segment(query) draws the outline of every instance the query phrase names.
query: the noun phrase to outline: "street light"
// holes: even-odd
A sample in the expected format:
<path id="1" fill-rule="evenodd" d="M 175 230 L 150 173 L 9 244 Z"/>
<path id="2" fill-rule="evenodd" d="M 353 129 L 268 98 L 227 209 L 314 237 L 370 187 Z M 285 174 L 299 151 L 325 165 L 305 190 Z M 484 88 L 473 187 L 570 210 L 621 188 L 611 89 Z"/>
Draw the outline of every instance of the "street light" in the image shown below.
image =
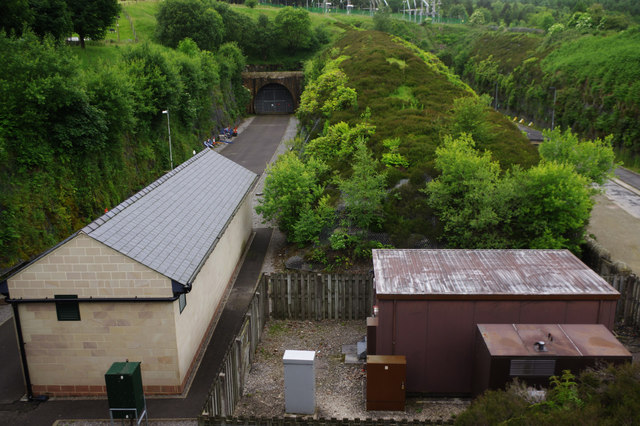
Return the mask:
<path id="1" fill-rule="evenodd" d="M 170 122 L 170 116 L 168 108 L 167 110 L 163 110 L 162 113 L 167 115 L 167 119 L 168 133 L 169 142 L 170 156 L 171 170 L 173 170 L 172 150 L 171 141 Z"/>
<path id="2" fill-rule="evenodd" d="M 554 130 L 555 109 L 556 99 L 556 87 L 551 87 L 548 89 L 553 89 L 554 91 L 553 103 L 552 110 L 551 126 L 551 130 Z"/>

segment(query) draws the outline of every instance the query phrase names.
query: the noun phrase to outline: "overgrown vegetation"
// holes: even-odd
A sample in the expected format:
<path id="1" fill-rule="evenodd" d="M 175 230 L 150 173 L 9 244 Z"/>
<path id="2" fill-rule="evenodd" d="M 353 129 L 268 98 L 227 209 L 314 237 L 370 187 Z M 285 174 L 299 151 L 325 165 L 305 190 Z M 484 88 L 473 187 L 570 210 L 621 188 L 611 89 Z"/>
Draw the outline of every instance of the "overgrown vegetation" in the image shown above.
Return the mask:
<path id="1" fill-rule="evenodd" d="M 538 162 L 537 154 L 515 126 L 488 108 L 485 100 L 478 97 L 432 55 L 402 41 L 379 32 L 351 30 L 328 51 L 308 66 L 310 80 L 302 97 L 298 115 L 304 128 L 304 138 L 294 143 L 294 152 L 284 157 L 294 156 L 318 172 L 312 185 L 306 185 L 305 194 L 315 194 L 312 202 L 293 217 L 287 217 L 286 222 L 315 225 L 284 228 L 290 241 L 315 245 L 310 257 L 331 267 L 332 259 L 348 265 L 359 257 L 368 258 L 371 248 L 388 245 L 411 246 L 411 241 L 430 240 L 434 245 L 439 233 L 425 195 L 421 191 L 428 179 L 438 174 L 434 161 L 436 149 L 444 135 L 464 131 L 474 133 L 482 149 L 491 149 L 506 167 L 517 164 L 527 169 Z M 267 206 L 288 199 L 292 190 L 272 184 L 285 166 L 278 161 L 267 179 L 263 206 L 258 209 L 264 213 Z M 287 213 L 281 208 L 272 218 L 282 222 Z M 298 204 L 303 196 L 290 197 Z M 300 229 L 307 231 L 305 238 L 301 238 Z"/>
<path id="2" fill-rule="evenodd" d="M 244 110 L 249 96 L 241 84 L 240 73 L 244 67 L 244 57 L 234 44 L 225 44 L 215 53 L 200 50 L 187 41 L 176 51 L 151 44 L 142 44 L 122 49 L 108 62 L 101 62 L 99 67 L 83 68 L 71 49 L 40 40 L 26 32 L 20 39 L 0 35 L 0 51 L 3 57 L 0 75 L 0 194 L 0 266 L 9 266 L 43 251 L 144 186 L 169 169 L 169 157 L 164 110 L 170 110 L 174 163 L 178 164 L 191 156 L 192 150 L 200 147 L 199 140 L 235 120 Z"/>
<path id="3" fill-rule="evenodd" d="M 470 407 L 456 419 L 455 425 L 483 425 L 506 424 L 531 425 L 572 425 L 576 424 L 611 425 L 625 425 L 638 424 L 640 420 L 640 412 L 637 408 L 640 404 L 640 364 L 627 363 L 616 367 L 611 366 L 594 370 L 586 370 L 577 379 L 566 369 L 560 377 L 554 376 L 550 379 L 549 389 L 543 401 L 533 400 L 524 385 L 518 382 L 513 383 L 505 390 L 488 391 L 474 401 Z"/>
<path id="4" fill-rule="evenodd" d="M 640 127 L 637 118 L 640 111 L 638 73 L 640 66 L 640 32 L 636 25 L 624 30 L 599 28 L 593 25 L 581 28 L 556 16 L 554 22 L 562 21 L 550 27 L 545 34 L 513 32 L 496 28 L 443 25 L 422 26 L 424 33 L 412 36 L 420 43 L 431 46 L 438 56 L 478 92 L 487 94 L 493 98 L 492 105 L 510 115 L 532 121 L 542 127 L 570 128 L 584 138 L 603 138 L 610 134 L 617 151 L 626 154 L 632 164 L 640 157 Z"/>

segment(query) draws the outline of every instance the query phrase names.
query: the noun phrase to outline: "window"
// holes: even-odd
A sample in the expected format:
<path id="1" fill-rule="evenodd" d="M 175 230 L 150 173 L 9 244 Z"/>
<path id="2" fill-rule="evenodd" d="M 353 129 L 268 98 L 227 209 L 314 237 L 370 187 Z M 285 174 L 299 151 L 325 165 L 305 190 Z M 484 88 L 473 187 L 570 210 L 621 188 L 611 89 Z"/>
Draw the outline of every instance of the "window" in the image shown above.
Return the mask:
<path id="1" fill-rule="evenodd" d="M 73 299 L 77 299 L 77 295 L 56 295 L 53 297 L 57 300 L 61 300 L 55 302 L 56 307 L 57 319 L 60 321 L 80 321 L 80 317 L 79 304 L 77 300 L 73 301 Z"/>
<path id="2" fill-rule="evenodd" d="M 187 303 L 186 298 L 186 293 L 181 293 L 178 299 L 179 301 L 179 308 L 181 314 L 182 312 L 186 306 Z"/>

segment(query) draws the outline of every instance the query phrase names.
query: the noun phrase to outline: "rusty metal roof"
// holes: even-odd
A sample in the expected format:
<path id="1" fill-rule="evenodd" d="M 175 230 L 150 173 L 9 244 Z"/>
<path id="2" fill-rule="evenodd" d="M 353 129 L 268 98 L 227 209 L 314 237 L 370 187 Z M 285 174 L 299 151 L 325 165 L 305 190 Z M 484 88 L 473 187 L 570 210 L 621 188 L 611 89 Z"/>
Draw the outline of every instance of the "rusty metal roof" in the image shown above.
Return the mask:
<path id="1" fill-rule="evenodd" d="M 374 249 L 373 254 L 376 293 L 379 298 L 415 298 L 419 299 L 440 298 L 513 298 L 530 297 L 579 299 L 583 298 L 618 299 L 620 294 L 601 277 L 582 262 L 568 250 L 445 250 L 423 249 Z"/>
<path id="2" fill-rule="evenodd" d="M 478 324 L 478 330 L 491 356 L 534 356 L 547 357 L 551 356 L 590 357 L 632 357 L 629 352 L 604 325 L 600 324 Z M 543 349 L 536 342 L 544 342 Z"/>

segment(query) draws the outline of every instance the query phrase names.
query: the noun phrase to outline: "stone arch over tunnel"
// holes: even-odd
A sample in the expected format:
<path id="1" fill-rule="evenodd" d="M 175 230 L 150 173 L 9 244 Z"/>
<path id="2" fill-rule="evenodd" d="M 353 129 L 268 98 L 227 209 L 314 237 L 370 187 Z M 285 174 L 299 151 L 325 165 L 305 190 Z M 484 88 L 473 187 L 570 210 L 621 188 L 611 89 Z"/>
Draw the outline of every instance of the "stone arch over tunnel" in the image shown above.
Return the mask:
<path id="1" fill-rule="evenodd" d="M 242 75 L 244 85 L 251 93 L 251 101 L 247 108 L 247 112 L 253 114 L 290 114 L 294 112 L 299 105 L 301 93 L 303 88 L 303 72 L 299 71 L 283 71 L 278 72 L 244 72 Z"/>
<path id="2" fill-rule="evenodd" d="M 285 86 L 275 83 L 271 83 L 265 85 L 258 90 L 254 99 L 254 109 L 256 114 L 290 114 L 294 112 L 294 102 L 293 97 L 289 91 Z"/>

